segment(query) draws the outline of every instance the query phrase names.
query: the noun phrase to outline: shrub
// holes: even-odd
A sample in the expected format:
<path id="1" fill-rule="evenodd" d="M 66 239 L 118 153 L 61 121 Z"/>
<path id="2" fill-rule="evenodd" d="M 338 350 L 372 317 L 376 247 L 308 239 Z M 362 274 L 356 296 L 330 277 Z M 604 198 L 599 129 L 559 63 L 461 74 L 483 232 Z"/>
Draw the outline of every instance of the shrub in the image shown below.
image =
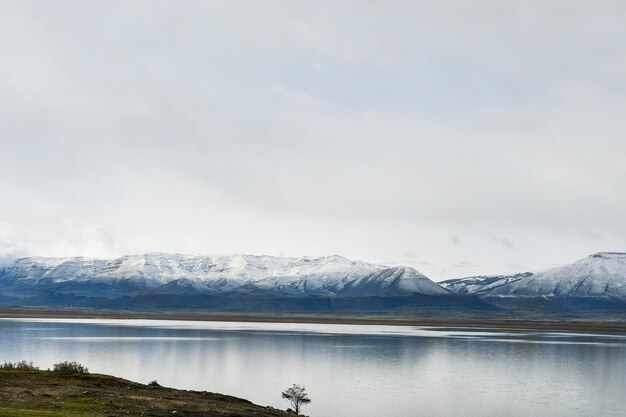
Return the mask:
<path id="1" fill-rule="evenodd" d="M 149 382 L 148 386 L 153 387 L 159 387 L 161 386 L 158 382 L 157 380 L 153 380 Z"/>
<path id="2" fill-rule="evenodd" d="M 0 367 L 1 370 L 13 370 L 30 371 L 39 370 L 39 368 L 31 362 L 23 361 L 19 361 L 21 362 L 14 362 L 16 363 L 8 362 L 4 362 Z"/>
<path id="3" fill-rule="evenodd" d="M 83 365 L 74 361 L 70 362 L 68 361 L 65 361 L 54 364 L 53 369 L 54 372 L 65 373 L 82 373 L 80 374 L 88 373 L 88 368 Z"/>
<path id="4" fill-rule="evenodd" d="M 303 405 L 310 404 L 311 400 L 308 395 L 304 386 L 293 384 L 293 386 L 282 392 L 282 398 L 289 400 L 294 409 L 295 414 L 300 414 L 300 410 Z"/>

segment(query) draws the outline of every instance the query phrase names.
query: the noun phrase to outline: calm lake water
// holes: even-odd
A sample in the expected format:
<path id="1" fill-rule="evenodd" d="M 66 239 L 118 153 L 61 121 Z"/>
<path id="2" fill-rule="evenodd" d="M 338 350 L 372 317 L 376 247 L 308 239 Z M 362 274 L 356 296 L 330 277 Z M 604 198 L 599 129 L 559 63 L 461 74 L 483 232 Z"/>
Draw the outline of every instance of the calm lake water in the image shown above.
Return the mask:
<path id="1" fill-rule="evenodd" d="M 259 404 L 285 408 L 289 405 L 280 398 L 281 390 L 295 383 L 305 384 L 313 402 L 303 410 L 312 417 L 536 417 L 544 416 L 594 417 L 626 415 L 626 336 L 534 331 L 493 331 L 461 329 L 384 326 L 127 320 L 2 319 L 0 323 L 0 361 L 31 360 L 45 369 L 60 360 L 76 360 L 85 364 L 94 372 L 111 374 L 144 383 L 156 379 L 165 386 L 225 393 L 249 399 Z"/>

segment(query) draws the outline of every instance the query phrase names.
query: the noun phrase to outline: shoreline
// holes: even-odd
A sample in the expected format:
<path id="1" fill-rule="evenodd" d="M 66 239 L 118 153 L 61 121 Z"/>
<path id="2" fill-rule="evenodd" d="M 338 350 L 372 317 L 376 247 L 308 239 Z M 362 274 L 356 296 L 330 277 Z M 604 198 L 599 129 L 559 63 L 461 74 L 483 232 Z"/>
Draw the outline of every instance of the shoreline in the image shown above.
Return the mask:
<path id="1" fill-rule="evenodd" d="M 250 314 L 191 312 L 187 311 L 143 312 L 120 310 L 97 310 L 64 308 L 0 307 L 0 318 L 9 319 L 45 318 L 52 319 L 90 319 L 159 320 L 241 322 L 294 323 L 359 325 L 382 325 L 427 327 L 532 330 L 604 333 L 626 333 L 626 318 L 556 318 L 550 317 L 546 318 L 484 317 L 471 316 L 463 317 L 420 317 L 364 315 L 355 316 L 339 315 L 273 314 Z"/>

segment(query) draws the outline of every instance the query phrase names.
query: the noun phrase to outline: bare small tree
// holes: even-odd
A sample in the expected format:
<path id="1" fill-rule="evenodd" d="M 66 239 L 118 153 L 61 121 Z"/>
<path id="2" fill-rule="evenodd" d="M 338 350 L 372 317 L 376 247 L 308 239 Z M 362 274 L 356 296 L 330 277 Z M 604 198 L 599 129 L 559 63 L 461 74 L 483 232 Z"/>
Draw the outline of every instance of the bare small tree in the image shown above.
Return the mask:
<path id="1" fill-rule="evenodd" d="M 291 387 L 282 392 L 282 398 L 289 400 L 296 414 L 300 414 L 300 408 L 305 405 L 311 402 L 306 392 L 305 387 L 295 384 Z"/>

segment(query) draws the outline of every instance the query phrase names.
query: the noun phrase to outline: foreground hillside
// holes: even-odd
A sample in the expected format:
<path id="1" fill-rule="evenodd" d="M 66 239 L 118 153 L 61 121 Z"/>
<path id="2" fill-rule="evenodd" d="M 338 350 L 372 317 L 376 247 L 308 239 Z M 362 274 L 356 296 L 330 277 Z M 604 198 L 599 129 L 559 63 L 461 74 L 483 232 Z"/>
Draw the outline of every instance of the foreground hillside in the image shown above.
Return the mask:
<path id="1" fill-rule="evenodd" d="M 164 417 L 162 416 L 213 417 L 237 416 L 276 417 L 289 416 L 285 412 L 271 408 L 258 406 L 246 400 L 214 393 L 177 390 L 158 386 L 149 386 L 105 375 L 91 374 L 63 374 L 47 371 L 0 370 L 0 417 L 70 417 L 131 416 Z"/>

